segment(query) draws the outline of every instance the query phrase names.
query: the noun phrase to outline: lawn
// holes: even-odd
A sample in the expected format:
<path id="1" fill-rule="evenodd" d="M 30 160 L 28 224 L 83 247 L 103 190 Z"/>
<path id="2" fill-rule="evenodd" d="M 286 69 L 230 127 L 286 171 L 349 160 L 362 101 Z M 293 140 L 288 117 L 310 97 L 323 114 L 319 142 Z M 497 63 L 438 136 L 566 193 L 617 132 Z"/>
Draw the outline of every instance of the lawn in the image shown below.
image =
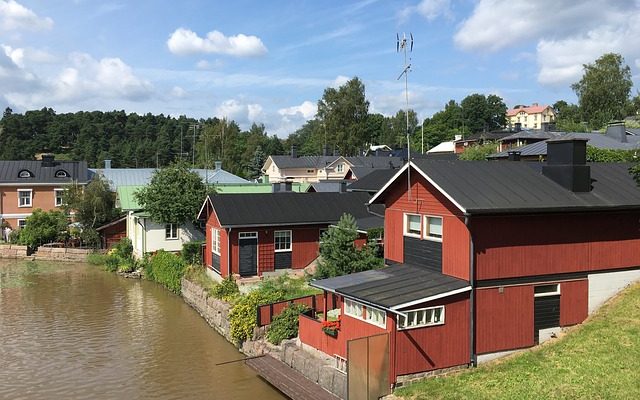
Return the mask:
<path id="1" fill-rule="evenodd" d="M 446 377 L 431 379 L 397 390 L 395 395 L 410 399 L 640 399 L 640 283 L 626 290 L 602 308 L 585 323 L 573 329 L 562 338 L 509 358 L 490 363 L 471 370 Z"/>

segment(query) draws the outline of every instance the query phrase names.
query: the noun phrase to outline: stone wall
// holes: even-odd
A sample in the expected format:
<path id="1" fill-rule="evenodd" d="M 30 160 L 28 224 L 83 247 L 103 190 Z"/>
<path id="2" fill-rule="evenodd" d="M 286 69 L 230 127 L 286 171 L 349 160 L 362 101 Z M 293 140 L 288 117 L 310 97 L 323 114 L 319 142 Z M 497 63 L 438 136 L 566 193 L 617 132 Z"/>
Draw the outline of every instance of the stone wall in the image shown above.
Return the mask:
<path id="1" fill-rule="evenodd" d="M 33 255 L 36 260 L 70 261 L 77 261 L 82 262 L 86 261 L 87 256 L 95 252 L 94 249 L 63 248 L 43 247 L 39 247 Z"/>
<path id="2" fill-rule="evenodd" d="M 341 398 L 346 398 L 347 392 L 347 383 L 346 374 L 340 371 L 334 367 L 334 360 L 316 351 L 304 349 L 297 340 L 284 341 L 280 346 L 272 345 L 263 339 L 268 327 L 254 329 L 253 340 L 243 342 L 239 350 L 247 356 L 258 356 L 268 354 L 286 364 L 326 390 Z M 209 296 L 206 290 L 198 285 L 183 278 L 182 283 L 182 296 L 185 302 L 195 309 L 208 323 L 212 327 L 230 342 L 234 343 L 231 337 L 228 316 L 231 307 L 228 303 Z"/>
<path id="3" fill-rule="evenodd" d="M 27 246 L 18 245 L 12 244 L 0 244 L 0 259 L 11 259 L 26 258 L 28 257 L 27 252 Z"/>

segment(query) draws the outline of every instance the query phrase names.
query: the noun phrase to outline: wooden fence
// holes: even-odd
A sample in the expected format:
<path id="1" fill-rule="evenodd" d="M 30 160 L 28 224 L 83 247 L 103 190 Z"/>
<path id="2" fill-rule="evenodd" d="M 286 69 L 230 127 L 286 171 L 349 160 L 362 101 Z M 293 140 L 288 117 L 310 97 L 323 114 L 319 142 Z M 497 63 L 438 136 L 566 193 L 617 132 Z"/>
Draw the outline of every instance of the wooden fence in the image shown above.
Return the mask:
<path id="1" fill-rule="evenodd" d="M 258 306 L 257 311 L 257 325 L 260 327 L 268 325 L 272 322 L 273 318 L 282 313 L 290 304 L 303 304 L 305 305 L 315 312 L 323 311 L 324 294 L 316 294 L 297 298 Z M 327 310 L 330 310 L 336 308 L 337 302 L 337 298 L 335 294 L 331 293 L 328 296 Z"/>

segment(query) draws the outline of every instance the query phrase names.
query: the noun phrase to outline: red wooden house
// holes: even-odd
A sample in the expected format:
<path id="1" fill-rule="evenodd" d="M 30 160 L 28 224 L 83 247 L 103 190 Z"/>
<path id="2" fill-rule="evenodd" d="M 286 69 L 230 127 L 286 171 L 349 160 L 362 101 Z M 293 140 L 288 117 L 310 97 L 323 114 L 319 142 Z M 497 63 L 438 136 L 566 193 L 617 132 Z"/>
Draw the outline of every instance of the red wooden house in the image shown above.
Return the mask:
<path id="1" fill-rule="evenodd" d="M 383 226 L 383 218 L 369 213 L 367 205 L 371 195 L 364 193 L 325 192 L 318 193 L 277 192 L 260 194 L 229 194 L 208 196 L 201 209 L 199 219 L 206 221 L 206 234 L 205 265 L 222 277 L 235 274 L 242 277 L 261 276 L 266 272 L 271 272 L 282 269 L 304 269 L 318 257 L 319 245 L 321 234 L 331 225 L 337 223 L 342 215 L 346 213 L 355 217 L 359 227 L 360 237 L 356 244 L 362 245 L 366 240 L 366 229 Z"/>
<path id="2" fill-rule="evenodd" d="M 472 365 L 506 351 L 533 346 L 551 329 L 582 323 L 588 314 L 623 287 L 640 277 L 640 190 L 628 171 L 629 164 L 586 164 L 586 139 L 548 140 L 548 160 L 546 164 L 518 162 L 478 162 L 413 160 L 395 174 L 370 202 L 385 204 L 385 250 L 386 268 L 313 282 L 315 286 L 340 297 L 341 328 L 336 338 L 325 336 L 305 317 L 300 318 L 300 339 L 304 343 L 332 355 L 358 360 L 360 350 L 349 353 L 350 340 L 378 333 L 388 334 L 387 377 L 392 385 L 414 374 L 462 365 Z"/>

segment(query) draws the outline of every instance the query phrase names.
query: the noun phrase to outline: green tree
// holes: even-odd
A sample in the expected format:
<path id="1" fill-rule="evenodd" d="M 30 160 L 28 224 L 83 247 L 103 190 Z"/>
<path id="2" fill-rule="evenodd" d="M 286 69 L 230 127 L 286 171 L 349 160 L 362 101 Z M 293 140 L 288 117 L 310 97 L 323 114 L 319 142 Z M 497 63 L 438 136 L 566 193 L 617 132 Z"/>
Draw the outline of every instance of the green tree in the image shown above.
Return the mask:
<path id="1" fill-rule="evenodd" d="M 500 96 L 492 95 L 487 96 L 475 93 L 464 98 L 460 103 L 461 111 L 466 128 L 472 133 L 485 132 L 501 128 L 506 124 L 506 114 L 507 108 Z"/>
<path id="2" fill-rule="evenodd" d="M 151 219 L 159 223 L 183 223 L 195 220 L 198 211 L 206 195 L 206 187 L 197 173 L 190 171 L 186 163 L 178 162 L 154 172 L 150 184 L 137 191 L 134 195 L 143 208 L 150 214 Z"/>
<path id="3" fill-rule="evenodd" d="M 63 197 L 63 208 L 67 214 L 74 213 L 75 220 L 79 222 L 87 229 L 92 229 L 111 221 L 120 214 L 120 210 L 115 208 L 115 195 L 110 190 L 108 183 L 101 176 L 97 175 L 84 187 L 77 185 L 73 185 L 65 190 Z"/>
<path id="4" fill-rule="evenodd" d="M 44 244 L 56 241 L 62 241 L 66 239 L 67 235 L 68 220 L 63 212 L 54 210 L 45 212 L 40 209 L 36 209 L 26 220 L 26 226 L 20 230 L 19 240 L 20 244 L 27 245 L 34 248 Z"/>
<path id="5" fill-rule="evenodd" d="M 489 155 L 497 152 L 496 144 L 492 142 L 488 142 L 481 145 L 473 145 L 465 149 L 465 151 L 459 155 L 459 159 L 467 161 L 479 160 L 481 161 L 486 160 Z"/>
<path id="6" fill-rule="evenodd" d="M 383 266 L 383 260 L 377 256 L 377 249 L 374 243 L 368 243 L 361 249 L 356 249 L 355 242 L 358 236 L 357 227 L 354 217 L 348 214 L 344 214 L 337 225 L 324 233 L 320 247 L 320 259 L 314 277 L 319 279 L 343 275 L 377 268 Z"/>
<path id="7" fill-rule="evenodd" d="M 624 59 L 620 54 L 608 53 L 600 57 L 593 63 L 583 65 L 584 73 L 581 80 L 571 85 L 578 98 L 579 104 L 583 117 L 592 129 L 601 129 L 608 121 L 624 118 L 625 108 L 629 100 L 632 84 L 630 67 L 624 63 Z"/>
<path id="8" fill-rule="evenodd" d="M 263 167 L 267 157 L 262 150 L 262 146 L 258 145 L 248 166 L 248 177 L 253 180 L 262 177 L 262 167 Z"/>

